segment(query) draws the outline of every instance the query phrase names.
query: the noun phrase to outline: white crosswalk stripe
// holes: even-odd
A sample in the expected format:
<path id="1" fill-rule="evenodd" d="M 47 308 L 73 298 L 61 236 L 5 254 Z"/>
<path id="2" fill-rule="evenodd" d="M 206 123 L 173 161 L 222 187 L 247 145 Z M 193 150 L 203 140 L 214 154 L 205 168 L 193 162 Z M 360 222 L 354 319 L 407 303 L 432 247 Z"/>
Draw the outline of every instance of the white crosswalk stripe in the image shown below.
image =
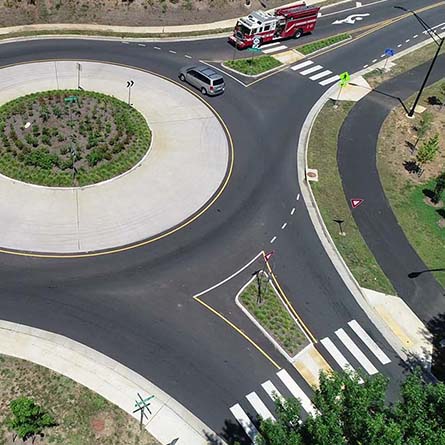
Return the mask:
<path id="1" fill-rule="evenodd" d="M 317 65 L 300 72 L 301 75 L 306 75 L 322 69 L 324 68 L 321 65 Z"/>
<path id="2" fill-rule="evenodd" d="M 356 359 L 360 364 L 367 372 L 368 374 L 372 375 L 378 373 L 378 371 L 375 367 L 364 354 L 357 346 L 345 331 L 341 328 L 334 332 L 340 340 Z"/>
<path id="3" fill-rule="evenodd" d="M 284 400 L 284 398 L 274 385 L 270 380 L 268 380 L 262 384 L 263 389 L 264 389 L 271 399 L 274 400 L 278 397 L 280 400 Z"/>
<path id="4" fill-rule="evenodd" d="M 266 54 L 267 54 L 283 50 L 287 48 L 287 46 L 283 45 L 277 47 L 266 49 L 262 49 L 262 52 Z"/>
<path id="5" fill-rule="evenodd" d="M 310 60 L 303 62 L 298 64 L 291 67 L 291 71 L 292 70 L 296 71 L 297 70 L 313 64 L 314 62 Z"/>
<path id="6" fill-rule="evenodd" d="M 351 328 L 356 334 L 383 365 L 390 363 L 391 361 L 389 358 L 360 325 L 356 320 L 351 320 L 348 324 Z"/>
<path id="7" fill-rule="evenodd" d="M 326 70 L 322 72 L 314 75 L 310 77 L 308 77 L 312 80 L 316 80 L 326 76 L 332 74 L 332 71 L 328 70 Z"/>
<path id="8" fill-rule="evenodd" d="M 252 392 L 246 396 L 247 399 L 252 406 L 262 419 L 268 419 L 275 420 L 275 418 L 267 407 L 255 392 Z"/>
<path id="9" fill-rule="evenodd" d="M 282 44 L 280 43 L 282 42 L 275 42 L 271 43 L 268 43 L 261 45 L 261 48 L 267 48 L 272 47 L 278 45 Z"/>
<path id="10" fill-rule="evenodd" d="M 352 366 L 344 356 L 338 349 L 331 340 L 327 337 L 320 340 L 320 341 L 324 347 L 325 347 L 328 352 L 341 368 L 346 371 L 352 371 L 356 372 Z"/>
<path id="11" fill-rule="evenodd" d="M 285 369 L 283 369 L 276 373 L 277 375 L 285 386 L 287 387 L 290 392 L 295 398 L 299 399 L 304 410 L 309 414 L 315 415 L 316 411 L 310 400 Z"/>
<path id="12" fill-rule="evenodd" d="M 239 404 L 236 404 L 230 408 L 230 410 L 235 418 L 246 433 L 249 438 L 255 443 L 257 437 L 259 433 L 257 429 L 248 416 Z"/>
<path id="13" fill-rule="evenodd" d="M 320 82 L 319 83 L 320 85 L 325 86 L 335 81 L 340 79 L 341 78 L 337 75 L 336 75 Z"/>

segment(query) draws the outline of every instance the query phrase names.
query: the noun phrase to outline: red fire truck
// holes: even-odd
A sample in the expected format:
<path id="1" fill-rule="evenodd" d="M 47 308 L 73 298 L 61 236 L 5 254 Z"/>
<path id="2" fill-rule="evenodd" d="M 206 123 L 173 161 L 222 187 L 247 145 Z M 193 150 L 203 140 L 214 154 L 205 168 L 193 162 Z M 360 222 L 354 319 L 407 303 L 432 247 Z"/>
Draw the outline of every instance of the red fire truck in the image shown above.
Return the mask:
<path id="1" fill-rule="evenodd" d="M 232 34 L 229 38 L 229 42 L 236 46 L 237 48 L 242 49 L 253 46 L 253 38 L 259 38 L 261 44 L 287 38 L 299 38 L 304 34 L 314 30 L 320 8 L 315 6 L 309 6 L 303 3 L 276 9 L 273 14 L 262 11 L 257 11 L 253 12 L 246 17 L 239 19 Z"/>

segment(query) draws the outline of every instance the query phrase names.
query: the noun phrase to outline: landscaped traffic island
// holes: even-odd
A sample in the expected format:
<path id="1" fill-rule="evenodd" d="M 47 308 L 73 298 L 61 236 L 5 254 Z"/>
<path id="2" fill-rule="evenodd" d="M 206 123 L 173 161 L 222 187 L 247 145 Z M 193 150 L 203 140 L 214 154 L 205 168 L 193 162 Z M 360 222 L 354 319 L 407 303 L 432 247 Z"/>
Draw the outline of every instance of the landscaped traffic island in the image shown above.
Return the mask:
<path id="1" fill-rule="evenodd" d="M 13 100 L 0 107 L 0 173 L 11 178 L 38 185 L 64 187 L 89 185 L 109 179 L 127 171 L 141 160 L 149 148 L 151 139 L 151 132 L 144 117 L 137 110 L 116 98 L 95 92 L 79 90 L 58 90 L 35 93 Z"/>

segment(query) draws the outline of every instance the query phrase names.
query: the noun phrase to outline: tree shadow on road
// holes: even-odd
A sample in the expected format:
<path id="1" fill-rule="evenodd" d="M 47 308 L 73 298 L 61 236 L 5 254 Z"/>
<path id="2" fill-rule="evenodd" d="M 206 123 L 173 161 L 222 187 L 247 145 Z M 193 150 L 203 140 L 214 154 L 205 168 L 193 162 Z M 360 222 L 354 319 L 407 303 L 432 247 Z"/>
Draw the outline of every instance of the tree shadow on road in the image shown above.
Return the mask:
<path id="1" fill-rule="evenodd" d="M 248 438 L 241 426 L 238 423 L 228 419 L 224 420 L 224 426 L 220 437 L 214 434 L 205 433 L 209 445 L 221 445 L 224 443 L 220 440 L 222 439 L 229 445 L 252 445 L 252 441 Z M 251 419 L 252 417 L 249 412 L 248 414 Z"/>

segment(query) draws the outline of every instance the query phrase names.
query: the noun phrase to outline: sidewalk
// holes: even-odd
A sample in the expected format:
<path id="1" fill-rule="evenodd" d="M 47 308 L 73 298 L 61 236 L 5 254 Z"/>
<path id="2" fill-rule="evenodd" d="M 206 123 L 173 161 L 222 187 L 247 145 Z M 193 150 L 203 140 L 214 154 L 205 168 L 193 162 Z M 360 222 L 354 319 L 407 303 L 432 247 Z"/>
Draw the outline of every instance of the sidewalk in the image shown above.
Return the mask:
<path id="1" fill-rule="evenodd" d="M 105 93 L 126 101 L 128 92 L 125 86 L 128 78 L 135 81 L 132 93 L 134 107 L 145 116 L 152 133 L 152 143 L 148 154 L 131 170 L 110 180 L 82 188 L 61 188 L 36 186 L 10 179 L 0 174 L 0 196 L 4 216 L 0 222 L 0 244 L 3 248 L 24 251 L 62 253 L 75 253 L 111 249 L 145 240 L 175 227 L 185 225 L 189 219 L 207 205 L 226 179 L 227 167 L 230 160 L 228 139 L 219 120 L 204 102 L 174 83 L 143 71 L 104 63 L 82 62 L 81 84 L 85 89 Z M 12 66 L 0 70 L 0 104 L 31 92 L 69 88 L 77 88 L 76 62 L 43 62 Z"/>
<path id="2" fill-rule="evenodd" d="M 175 445 L 208 445 L 207 435 L 215 435 L 208 427 L 183 406 L 159 388 L 143 377 L 112 359 L 82 344 L 63 336 L 27 326 L 0 320 L 0 353 L 16 357 L 33 362 L 53 370 L 91 389 L 139 420 L 139 415 L 133 413 L 135 400 L 139 391 L 142 397 L 155 396 L 150 402 L 151 414 L 145 424 L 147 431 L 163 444 L 169 444 L 178 438 Z M 224 443 L 221 439 L 220 444 Z"/>

